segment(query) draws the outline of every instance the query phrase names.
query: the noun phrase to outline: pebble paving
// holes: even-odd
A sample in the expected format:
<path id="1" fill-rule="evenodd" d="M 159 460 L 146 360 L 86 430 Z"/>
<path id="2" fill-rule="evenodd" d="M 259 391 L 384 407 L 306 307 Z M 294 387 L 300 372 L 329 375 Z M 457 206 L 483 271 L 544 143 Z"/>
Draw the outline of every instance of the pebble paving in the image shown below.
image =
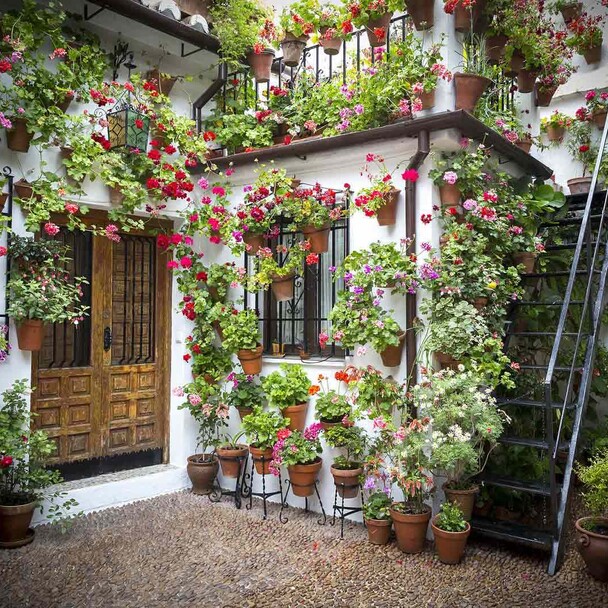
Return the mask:
<path id="1" fill-rule="evenodd" d="M 77 521 L 66 535 L 53 526 L 37 527 L 35 543 L 14 551 L 0 551 L 0 608 L 161 608 L 170 607 L 217 608 L 447 608 L 560 607 L 600 608 L 608 606 L 608 586 L 589 578 L 573 545 L 569 545 L 564 565 L 555 578 L 547 575 L 544 555 L 477 540 L 470 541 L 464 561 L 458 567 L 439 564 L 429 542 L 423 554 L 412 556 L 401 553 L 393 542 L 384 548 L 368 544 L 365 528 L 358 524 L 346 524 L 344 541 L 339 541 L 339 527 L 317 525 L 317 515 L 289 507 L 287 524 L 278 522 L 278 507 L 271 506 L 268 521 L 261 520 L 261 504 L 254 502 L 253 510 L 236 510 L 228 499 L 213 505 L 207 498 L 181 492 L 87 515 Z"/>

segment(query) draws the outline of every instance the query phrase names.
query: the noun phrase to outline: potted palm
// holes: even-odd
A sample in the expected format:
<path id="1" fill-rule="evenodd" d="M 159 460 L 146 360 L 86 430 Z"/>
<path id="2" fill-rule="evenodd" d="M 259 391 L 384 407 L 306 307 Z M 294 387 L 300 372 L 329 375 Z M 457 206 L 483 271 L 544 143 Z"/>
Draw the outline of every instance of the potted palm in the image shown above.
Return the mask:
<path id="1" fill-rule="evenodd" d="M 255 311 L 251 309 L 233 309 L 232 314 L 224 315 L 220 319 L 220 326 L 222 331 L 224 348 L 231 352 L 236 352 L 244 373 L 248 375 L 256 375 L 260 373 L 262 368 L 262 356 L 263 348 L 260 342 L 259 320 Z"/>
<path id="2" fill-rule="evenodd" d="M 303 431 L 305 427 L 309 396 L 313 392 L 310 380 L 301 364 L 294 364 L 282 363 L 277 370 L 273 371 L 263 380 L 262 385 L 268 399 L 270 406 L 278 409 L 284 417 L 289 419 L 289 429 L 296 431 Z"/>
<path id="3" fill-rule="evenodd" d="M 253 460 L 256 470 L 259 474 L 266 475 L 270 473 L 270 465 L 272 458 L 272 449 L 277 440 L 277 435 L 290 422 L 277 412 L 257 410 L 256 411 L 244 417 L 242 421 L 242 425 L 249 442 L 249 450 Z"/>
<path id="4" fill-rule="evenodd" d="M 324 435 L 326 442 L 330 447 L 343 449 L 346 454 L 335 457 L 330 469 L 339 496 L 345 498 L 354 498 L 358 495 L 363 472 L 362 461 L 365 453 L 367 442 L 367 437 L 364 429 L 355 425 L 352 421 L 346 419 L 341 423 L 324 431 Z"/>
<path id="5" fill-rule="evenodd" d="M 447 502 L 442 504 L 440 513 L 433 519 L 432 528 L 435 540 L 435 546 L 440 562 L 447 564 L 456 564 L 460 562 L 463 557 L 468 537 L 471 530 L 471 526 L 465 518 L 458 504 Z"/>

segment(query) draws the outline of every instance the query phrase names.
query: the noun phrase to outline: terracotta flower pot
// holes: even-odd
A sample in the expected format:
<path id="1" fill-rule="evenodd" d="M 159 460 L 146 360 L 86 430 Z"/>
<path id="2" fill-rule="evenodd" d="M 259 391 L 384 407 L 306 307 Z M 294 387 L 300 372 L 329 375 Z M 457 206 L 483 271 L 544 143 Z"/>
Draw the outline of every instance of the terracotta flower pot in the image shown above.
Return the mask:
<path id="1" fill-rule="evenodd" d="M 521 52 L 516 49 L 512 54 L 510 61 L 510 67 L 511 71 L 516 73 L 520 72 L 523 68 L 525 62 L 525 58 Z"/>
<path id="2" fill-rule="evenodd" d="M 436 517 L 432 523 L 432 528 L 435 540 L 435 547 L 440 561 L 445 564 L 456 564 L 460 562 L 463 556 L 468 538 L 470 534 L 471 528 L 470 523 L 466 523 L 467 529 L 462 532 L 450 532 L 442 530 L 435 525 Z"/>
<path id="3" fill-rule="evenodd" d="M 288 428 L 293 431 L 303 431 L 306 426 L 306 418 L 308 407 L 308 403 L 299 404 L 290 406 L 281 409 L 281 413 L 284 418 L 289 418 L 289 423 Z"/>
<path id="4" fill-rule="evenodd" d="M 302 231 L 306 238 L 311 244 L 310 252 L 319 254 L 327 252 L 329 248 L 330 225 L 326 225 L 321 228 L 317 228 L 311 225 L 303 228 Z"/>
<path id="5" fill-rule="evenodd" d="M 1 214 L 3 210 L 5 205 L 8 198 L 8 193 L 0 193 L 0 212 Z"/>
<path id="6" fill-rule="evenodd" d="M 445 353 L 440 352 L 436 352 L 435 356 L 442 370 L 443 369 L 457 369 L 460 362 L 450 355 Z"/>
<path id="7" fill-rule="evenodd" d="M 359 478 L 363 471 L 361 467 L 354 469 L 338 469 L 331 465 L 330 471 L 334 479 L 334 483 L 336 487 L 339 496 L 346 498 L 354 498 L 359 494 L 360 484 Z"/>
<path id="8" fill-rule="evenodd" d="M 10 506 L 0 505 L 0 547 L 4 545 L 8 548 L 10 546 L 17 547 L 32 541 L 28 539 L 28 531 L 36 506 L 36 502 L 31 502 L 26 504 Z"/>
<path id="9" fill-rule="evenodd" d="M 502 34 L 497 34 L 499 35 L 488 36 L 486 40 L 486 55 L 489 62 L 493 64 L 498 64 L 503 60 L 508 37 Z"/>
<path id="10" fill-rule="evenodd" d="M 521 93 L 531 93 L 534 89 L 536 79 L 538 75 L 538 71 L 526 69 L 522 68 L 518 73 L 517 77 L 517 81 L 518 91 Z"/>
<path id="11" fill-rule="evenodd" d="M 10 150 L 25 153 L 29 151 L 30 143 L 34 136 L 34 133 L 29 133 L 27 130 L 27 124 L 25 119 L 21 118 L 15 118 L 11 120 L 12 124 L 12 128 L 6 131 L 6 138 L 7 146 Z"/>
<path id="12" fill-rule="evenodd" d="M 243 373 L 247 375 L 256 375 L 260 373 L 262 368 L 262 355 L 263 349 L 262 345 L 258 345 L 255 349 L 242 349 L 237 352 L 237 357 L 239 360 L 243 369 Z"/>
<path id="13" fill-rule="evenodd" d="M 465 490 L 458 490 L 450 489 L 445 483 L 442 488 L 446 497 L 449 502 L 457 504 L 460 508 L 466 521 L 470 521 L 471 519 L 475 502 L 476 496 L 479 492 L 479 486 L 476 485 L 469 489 Z"/>
<path id="14" fill-rule="evenodd" d="M 516 146 L 525 152 L 529 154 L 532 146 L 533 142 L 531 138 L 525 138 L 523 139 L 518 139 L 515 143 Z"/>
<path id="15" fill-rule="evenodd" d="M 19 349 L 26 351 L 37 351 L 41 350 L 44 336 L 44 325 L 41 319 L 25 319 L 17 324 L 17 336 Z"/>
<path id="16" fill-rule="evenodd" d="M 548 141 L 560 141 L 564 137 L 565 133 L 565 127 L 552 125 L 548 125 L 546 130 Z"/>
<path id="17" fill-rule="evenodd" d="M 432 28 L 434 24 L 434 2 L 430 2 L 429 0 L 406 0 L 407 13 L 412 20 L 417 31 L 422 31 Z"/>
<path id="18" fill-rule="evenodd" d="M 454 26 L 456 31 L 463 33 L 471 32 L 475 24 L 478 12 L 473 8 L 467 8 L 460 2 L 454 9 L 453 13 L 454 17 Z"/>
<path id="19" fill-rule="evenodd" d="M 473 112 L 479 100 L 491 82 L 488 78 L 479 75 L 473 74 L 456 73 L 454 76 L 454 82 L 456 97 L 455 107 L 469 112 Z"/>
<path id="20" fill-rule="evenodd" d="M 474 299 L 473 304 L 475 308 L 479 311 L 483 310 L 487 305 L 488 303 L 488 298 L 486 297 L 479 297 Z"/>
<path id="21" fill-rule="evenodd" d="M 586 517 L 577 520 L 575 524 L 576 532 L 576 541 L 577 547 L 584 561 L 591 576 L 602 582 L 608 582 L 608 518 L 602 517 Z M 591 521 L 602 528 L 603 533 L 599 533 L 585 529 L 582 524 Z"/>
<path id="22" fill-rule="evenodd" d="M 197 454 L 187 458 L 187 473 L 192 484 L 192 490 L 193 494 L 202 495 L 206 495 L 210 493 L 217 475 L 219 467 L 218 459 L 215 455 L 209 454 Z"/>
<path id="23" fill-rule="evenodd" d="M 177 80 L 177 78 L 168 75 L 162 76 L 158 68 L 154 68 L 146 73 L 146 80 L 156 80 L 158 84 L 159 91 L 164 95 L 168 96 Z"/>
<path id="24" fill-rule="evenodd" d="M 263 475 L 270 475 L 270 463 L 272 459 L 272 448 L 262 450 L 250 444 L 249 450 L 253 460 L 255 468 L 258 474 Z"/>
<path id="25" fill-rule="evenodd" d="M 513 260 L 516 265 L 520 264 L 524 266 L 524 273 L 527 274 L 533 273 L 537 254 L 533 252 L 517 252 L 513 254 Z"/>
<path id="26" fill-rule="evenodd" d="M 385 45 L 387 41 L 392 13 L 386 13 L 375 19 L 370 19 L 366 25 L 366 30 L 369 43 L 372 48 L 380 47 Z M 377 33 L 383 33 L 384 35 L 378 36 Z M 379 31 L 383 29 L 383 32 Z"/>
<path id="27" fill-rule="evenodd" d="M 428 92 L 423 92 L 420 94 L 420 98 L 422 105 L 422 110 L 427 110 L 433 108 L 435 105 L 435 89 Z"/>
<path id="28" fill-rule="evenodd" d="M 579 194 L 585 194 L 589 192 L 591 187 L 592 178 L 590 176 L 586 177 L 573 178 L 568 180 L 567 184 L 572 195 Z"/>
<path id="29" fill-rule="evenodd" d="M 246 445 L 238 444 L 238 448 L 224 447 L 217 447 L 217 453 L 223 475 L 228 478 L 238 478 L 241 470 L 241 464 L 248 451 L 248 446 Z"/>
<path id="30" fill-rule="evenodd" d="M 582 2 L 574 2 L 562 7 L 560 10 L 565 23 L 567 24 L 571 21 L 579 17 L 582 11 Z"/>
<path id="31" fill-rule="evenodd" d="M 270 81 L 271 74 L 271 70 L 275 55 L 273 50 L 268 48 L 259 53 L 252 51 L 247 55 L 247 61 L 252 70 L 255 80 L 259 83 L 265 83 Z"/>
<path id="32" fill-rule="evenodd" d="M 264 247 L 265 243 L 265 238 L 263 234 L 257 234 L 248 232 L 243 235 L 243 240 L 245 244 L 251 246 L 250 254 L 255 254 L 259 249 Z"/>
<path id="33" fill-rule="evenodd" d="M 384 367 L 398 367 L 401 363 L 406 332 L 401 332 L 398 337 L 399 341 L 398 345 L 395 346 L 391 345 L 386 347 L 380 354 Z"/>
<path id="34" fill-rule="evenodd" d="M 293 299 L 294 295 L 294 274 L 288 276 L 274 278 L 271 287 L 275 299 L 279 302 L 287 301 Z"/>
<path id="35" fill-rule="evenodd" d="M 368 533 L 368 539 L 371 544 L 381 545 L 385 545 L 389 542 L 392 525 L 392 520 L 390 519 L 383 520 L 373 519 L 367 519 L 366 517 L 365 522 Z"/>
<path id="36" fill-rule="evenodd" d="M 242 420 L 245 416 L 252 414 L 253 412 L 253 408 L 240 406 L 241 407 L 237 407 L 237 409 Z"/>
<path id="37" fill-rule="evenodd" d="M 281 47 L 283 54 L 283 62 L 288 67 L 297 67 L 299 64 L 304 50 L 308 41 L 308 37 L 304 36 L 297 38 L 290 33 L 286 33 L 285 37 L 281 43 Z"/>
<path id="38" fill-rule="evenodd" d="M 14 183 L 14 189 L 16 193 L 18 198 L 26 200 L 32 198 L 33 194 L 33 190 L 31 185 L 24 179 L 22 178 Z"/>
<path id="39" fill-rule="evenodd" d="M 320 46 L 324 49 L 324 53 L 328 55 L 336 55 L 339 53 L 342 43 L 342 39 L 337 36 L 329 38 L 324 37 L 329 28 L 326 26 L 320 28 L 320 33 L 319 42 Z"/>
<path id="40" fill-rule="evenodd" d="M 456 184 L 452 184 L 446 183 L 439 187 L 441 204 L 444 206 L 452 207 L 456 206 L 460 204 L 462 195 L 459 186 Z"/>
<path id="41" fill-rule="evenodd" d="M 583 55 L 587 64 L 590 65 L 598 63 L 601 61 L 602 53 L 602 44 L 601 44 L 588 48 L 583 54 Z"/>
<path id="42" fill-rule="evenodd" d="M 557 89 L 557 87 L 548 88 L 540 88 L 537 83 L 535 87 L 535 105 L 538 107 L 549 107 Z"/>
<path id="43" fill-rule="evenodd" d="M 400 190 L 393 187 L 391 190 L 383 195 L 385 203 L 377 210 L 376 217 L 377 221 L 380 226 L 390 226 L 396 223 L 397 206 L 399 200 Z"/>
<path id="44" fill-rule="evenodd" d="M 608 113 L 607 109 L 602 111 L 594 111 L 591 116 L 592 120 L 599 129 L 603 129 L 605 125 Z"/>
<path id="45" fill-rule="evenodd" d="M 425 505 L 425 512 L 420 514 L 406 514 L 391 508 L 390 513 L 393 520 L 398 546 L 401 551 L 412 554 L 419 553 L 423 551 L 429 521 L 431 517 L 431 508 Z"/>
<path id="46" fill-rule="evenodd" d="M 298 464 L 288 466 L 288 472 L 291 483 L 291 488 L 294 495 L 301 497 L 307 497 L 315 494 L 315 483 L 322 465 L 322 458 L 317 458 L 313 463 L 307 464 Z"/>
<path id="47" fill-rule="evenodd" d="M 342 422 L 341 417 L 339 420 L 331 421 L 333 420 L 328 421 L 321 418 L 319 421 L 324 431 L 334 427 L 339 426 L 343 423 Z"/>

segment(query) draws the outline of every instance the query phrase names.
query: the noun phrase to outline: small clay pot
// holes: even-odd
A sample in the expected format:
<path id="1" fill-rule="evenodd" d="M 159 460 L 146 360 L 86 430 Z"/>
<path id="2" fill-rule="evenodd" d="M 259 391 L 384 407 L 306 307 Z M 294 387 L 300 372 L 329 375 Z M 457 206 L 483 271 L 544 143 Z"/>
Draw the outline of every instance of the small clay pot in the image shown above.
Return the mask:
<path id="1" fill-rule="evenodd" d="M 375 48 L 385 46 L 387 41 L 392 13 L 386 13 L 375 19 L 369 19 L 369 20 L 365 27 L 369 43 L 372 48 Z M 377 36 L 375 32 L 380 29 L 384 29 L 384 36 Z"/>
<path id="2" fill-rule="evenodd" d="M 317 458 L 313 463 L 307 464 L 298 464 L 288 466 L 288 472 L 291 484 L 292 491 L 295 496 L 306 497 L 313 495 L 315 492 L 315 483 L 322 465 L 322 458 Z"/>
<path id="3" fill-rule="evenodd" d="M 590 65 L 598 63 L 601 61 L 602 53 L 602 44 L 601 44 L 591 47 L 584 52 L 583 55 L 587 64 Z"/>
<path id="4" fill-rule="evenodd" d="M 259 53 L 252 51 L 247 55 L 247 61 L 252 70 L 255 80 L 259 83 L 266 83 L 270 81 L 271 74 L 271 70 L 275 55 L 274 51 L 268 48 Z"/>
<path id="5" fill-rule="evenodd" d="M 247 232 L 243 235 L 243 242 L 247 245 L 251 246 L 251 250 L 250 253 L 253 254 L 257 253 L 258 250 L 264 247 L 265 243 L 265 238 L 263 234 L 258 234 Z"/>
<path id="6" fill-rule="evenodd" d="M 284 277 L 273 277 L 273 281 L 271 284 L 271 288 L 274 296 L 277 302 L 287 301 L 293 299 L 294 295 L 294 275 L 292 274 Z"/>
<path id="7" fill-rule="evenodd" d="M 457 504 L 463 513 L 463 518 L 467 521 L 471 520 L 477 494 L 479 493 L 479 486 L 475 485 L 469 489 L 465 490 L 456 490 L 450 489 L 445 483 L 442 488 L 446 497 L 449 502 Z"/>
<path id="8" fill-rule="evenodd" d="M 337 420 L 332 420 L 328 421 L 321 418 L 319 421 L 323 430 L 327 430 L 334 427 L 339 426 L 342 424 L 342 418 L 341 418 Z"/>
<path id="9" fill-rule="evenodd" d="M 435 356 L 442 370 L 443 369 L 456 369 L 461 362 L 455 359 L 450 355 L 445 353 L 435 352 Z"/>
<path id="10" fill-rule="evenodd" d="M 12 128 L 6 131 L 6 138 L 7 146 L 10 150 L 25 153 L 29 151 L 30 143 L 34 136 L 34 133 L 29 133 L 27 129 L 27 123 L 25 119 L 21 118 L 15 118 L 11 120 L 12 124 Z"/>
<path id="11" fill-rule="evenodd" d="M 453 207 L 460 205 L 462 194 L 458 185 L 445 183 L 445 184 L 439 187 L 441 204 L 444 206 Z"/>
<path id="12" fill-rule="evenodd" d="M 283 54 L 283 62 L 288 67 L 298 67 L 308 40 L 307 36 L 296 37 L 290 33 L 286 33 L 284 38 L 281 43 L 281 47 Z"/>
<path id="13" fill-rule="evenodd" d="M 481 311 L 487 306 L 488 302 L 488 298 L 486 297 L 479 297 L 474 299 L 473 304 L 475 308 L 479 311 Z"/>
<path id="14" fill-rule="evenodd" d="M 260 373 L 262 369 L 262 355 L 263 349 L 262 345 L 258 345 L 255 349 L 242 349 L 237 352 L 237 357 L 239 360 L 243 369 L 243 373 L 247 375 L 256 375 Z"/>
<path id="15" fill-rule="evenodd" d="M 206 495 L 210 493 L 219 469 L 219 465 L 217 457 L 211 454 L 197 454 L 187 458 L 187 473 L 192 484 L 192 490 L 193 494 L 202 495 Z"/>
<path id="16" fill-rule="evenodd" d="M 434 2 L 429 2 L 429 0 L 406 0 L 407 14 L 412 20 L 417 31 L 428 30 L 434 26 Z"/>
<path id="17" fill-rule="evenodd" d="M 369 519 L 365 518 L 365 523 L 368 533 L 368 539 L 371 544 L 380 545 L 385 545 L 389 542 L 392 525 L 392 520 L 390 519 L 381 520 L 375 519 Z"/>
<path id="18" fill-rule="evenodd" d="M 586 517 L 577 520 L 575 524 L 576 532 L 576 540 L 577 548 L 583 559 L 591 576 L 602 582 L 608 582 L 608 518 L 602 517 Z M 585 529 L 581 524 L 592 521 L 606 532 L 601 534 L 591 531 Z"/>
<path id="19" fill-rule="evenodd" d="M 249 450 L 253 460 L 255 468 L 258 474 L 262 475 L 266 475 L 270 474 L 270 465 L 272 458 L 272 448 L 262 450 L 250 444 Z"/>
<path id="20" fill-rule="evenodd" d="M 17 324 L 17 336 L 19 349 L 26 351 L 41 351 L 44 335 L 44 325 L 41 319 L 24 319 Z"/>
<path id="21" fill-rule="evenodd" d="M 535 86 L 535 105 L 538 107 L 546 107 L 550 106 L 552 100 L 554 95 L 557 90 L 557 87 L 548 88 L 540 88 L 537 83 Z"/>
<path id="22" fill-rule="evenodd" d="M 307 226 L 302 229 L 305 238 L 309 241 L 311 246 L 310 251 L 317 254 L 326 253 L 329 248 L 330 225 L 327 225 L 320 228 L 313 226 Z"/>
<path id="23" fill-rule="evenodd" d="M 328 29 L 331 29 L 326 26 L 320 28 L 320 32 L 319 43 L 323 49 L 325 54 L 328 55 L 334 56 L 338 54 L 340 50 L 342 43 L 342 39 L 338 37 L 325 38 L 324 36 Z"/>
<path id="24" fill-rule="evenodd" d="M 435 105 L 435 89 L 428 92 L 423 92 L 419 95 L 422 105 L 422 110 L 427 110 L 433 108 Z"/>
<path id="25" fill-rule="evenodd" d="M 124 199 L 124 194 L 118 189 L 114 187 L 108 186 L 109 196 L 109 200 L 111 205 L 121 205 Z"/>
<path id="26" fill-rule="evenodd" d="M 454 17 L 454 27 L 456 31 L 463 33 L 471 32 L 474 27 L 479 14 L 475 6 L 468 8 L 459 3 L 454 9 L 453 13 Z"/>
<path id="27" fill-rule="evenodd" d="M 0 213 L 2 213 L 5 205 L 8 198 L 8 193 L 0 193 Z"/>
<path id="28" fill-rule="evenodd" d="M 460 562 L 463 556 L 468 538 L 470 534 L 471 528 L 470 523 L 466 523 L 467 529 L 462 532 L 449 532 L 438 528 L 435 524 L 437 516 L 432 523 L 432 528 L 435 540 L 435 547 L 440 561 L 445 564 L 456 564 Z"/>
<path id="29" fill-rule="evenodd" d="M 377 222 L 381 226 L 393 226 L 396 222 L 397 207 L 399 199 L 400 190 L 393 187 L 392 189 L 383 195 L 385 203 L 377 210 L 376 215 Z"/>
<path id="30" fill-rule="evenodd" d="M 517 252 L 513 254 L 513 260 L 516 265 L 523 265 L 525 274 L 533 273 L 537 254 L 533 252 Z"/>
<path id="31" fill-rule="evenodd" d="M 505 49 L 508 40 L 507 36 L 500 34 L 497 35 L 488 36 L 486 40 L 486 55 L 489 62 L 493 64 L 499 64 L 504 59 Z"/>
<path id="32" fill-rule="evenodd" d="M 518 50 L 514 50 L 511 57 L 510 62 L 510 68 L 511 72 L 519 73 L 523 68 L 525 62 L 525 58 L 522 53 Z"/>
<path id="33" fill-rule="evenodd" d="M 605 125 L 608 112 L 606 109 L 601 111 L 594 111 L 591 116 L 591 118 L 595 125 L 601 130 L 603 129 Z"/>
<path id="34" fill-rule="evenodd" d="M 240 474 L 242 462 L 248 451 L 248 446 L 240 444 L 235 448 L 229 447 L 217 447 L 217 453 L 223 475 L 228 478 L 238 478 Z"/>
<path id="35" fill-rule="evenodd" d="M 158 84 L 158 88 L 160 93 L 166 96 L 168 96 L 177 80 L 177 77 L 167 76 L 161 76 L 161 73 L 158 68 L 154 68 L 146 73 L 146 80 L 155 80 Z"/>
<path id="36" fill-rule="evenodd" d="M 308 403 L 299 404 L 290 406 L 281 409 L 281 413 L 284 418 L 289 418 L 289 423 L 288 428 L 293 431 L 304 431 L 306 424 L 306 418 L 308 406 Z"/>
<path id="37" fill-rule="evenodd" d="M 533 142 L 531 138 L 526 138 L 522 139 L 518 139 L 515 143 L 516 146 L 528 154 L 530 153 L 531 148 L 533 144 Z"/>
<path id="38" fill-rule="evenodd" d="M 29 528 L 37 502 L 30 502 L 22 505 L 0 505 L 0 546 L 21 546 L 27 542 Z"/>
<path id="39" fill-rule="evenodd" d="M 581 194 L 585 194 L 589 192 L 591 187 L 592 179 L 589 175 L 588 177 L 584 177 L 574 178 L 568 180 L 567 184 L 572 195 Z"/>
<path id="40" fill-rule="evenodd" d="M 420 514 L 406 514 L 391 508 L 390 513 L 393 520 L 397 541 L 398 548 L 403 552 L 411 554 L 419 553 L 423 551 L 429 521 L 431 517 L 431 508 L 425 505 L 425 511 Z"/>
<path id="41" fill-rule="evenodd" d="M 546 131 L 547 137 L 549 141 L 560 141 L 564 137 L 565 133 L 565 127 L 552 125 L 548 125 Z"/>
<path id="42" fill-rule="evenodd" d="M 244 417 L 253 413 L 253 408 L 249 407 L 239 406 L 237 409 L 242 420 Z"/>
<path id="43" fill-rule="evenodd" d="M 359 494 L 360 484 L 359 478 L 363 471 L 361 467 L 354 469 L 338 469 L 331 465 L 330 471 L 334 479 L 334 483 L 336 487 L 339 496 L 345 498 L 354 498 Z"/>
<path id="44" fill-rule="evenodd" d="M 454 76 L 454 82 L 456 98 L 455 107 L 469 112 L 473 112 L 479 100 L 491 82 L 489 78 L 475 74 L 456 73 Z"/>
<path id="45" fill-rule="evenodd" d="M 533 92 L 537 76 L 539 71 L 526 69 L 522 68 L 518 73 L 517 78 L 518 93 L 529 93 Z"/>
<path id="46" fill-rule="evenodd" d="M 387 346 L 380 354 L 384 367 L 398 367 L 401 363 L 406 333 L 402 332 L 398 335 L 399 343 L 395 346 L 391 345 Z"/>

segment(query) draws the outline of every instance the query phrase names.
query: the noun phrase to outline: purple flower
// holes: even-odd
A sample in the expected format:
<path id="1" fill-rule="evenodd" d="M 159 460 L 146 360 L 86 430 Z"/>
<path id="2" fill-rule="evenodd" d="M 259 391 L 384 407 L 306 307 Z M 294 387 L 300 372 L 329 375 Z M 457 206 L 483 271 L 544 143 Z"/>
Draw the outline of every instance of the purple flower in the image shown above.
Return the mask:
<path id="1" fill-rule="evenodd" d="M 364 289 L 363 287 L 359 287 L 355 286 L 352 288 L 352 292 L 357 295 L 360 295 L 364 293 Z"/>
<path id="2" fill-rule="evenodd" d="M 363 490 L 371 490 L 375 489 L 375 478 L 372 476 L 368 476 L 365 480 L 363 488 L 365 489 Z"/>
<path id="3" fill-rule="evenodd" d="M 310 425 L 304 430 L 303 434 L 304 438 L 310 441 L 315 441 L 318 437 L 323 428 L 320 422 L 315 422 Z"/>
<path id="4" fill-rule="evenodd" d="M 354 106 L 354 112 L 358 115 L 360 115 L 364 113 L 364 107 L 362 104 L 358 104 Z"/>
<path id="5" fill-rule="evenodd" d="M 431 247 L 430 243 L 427 243 L 425 242 L 421 244 L 421 248 L 425 251 L 430 251 L 432 247 Z"/>
<path id="6" fill-rule="evenodd" d="M 420 266 L 419 270 L 419 274 L 422 280 L 436 280 L 440 276 L 430 263 L 425 263 Z"/>
<path id="7" fill-rule="evenodd" d="M 334 273 L 336 270 L 336 266 L 329 266 L 329 269 L 328 267 L 329 272 Z"/>
<path id="8" fill-rule="evenodd" d="M 351 272 L 347 272 L 344 276 L 344 280 L 347 284 L 349 282 L 353 279 L 353 275 Z"/>
<path id="9" fill-rule="evenodd" d="M 367 264 L 365 266 L 364 264 L 363 270 L 365 274 L 370 274 L 372 271 L 371 267 Z"/>

